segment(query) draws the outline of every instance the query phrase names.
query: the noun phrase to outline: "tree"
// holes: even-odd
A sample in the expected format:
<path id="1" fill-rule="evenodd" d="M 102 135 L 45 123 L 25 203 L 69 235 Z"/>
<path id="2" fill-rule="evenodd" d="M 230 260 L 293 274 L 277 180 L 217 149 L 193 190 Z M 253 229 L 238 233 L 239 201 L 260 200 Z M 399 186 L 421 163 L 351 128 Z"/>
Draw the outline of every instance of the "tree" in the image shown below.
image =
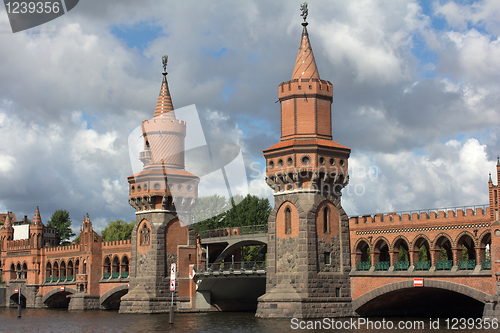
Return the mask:
<path id="1" fill-rule="evenodd" d="M 225 219 L 225 223 L 227 227 L 251 226 L 256 225 L 267 224 L 270 213 L 272 209 L 268 199 L 261 198 L 249 194 L 245 197 L 237 195 L 232 198 L 233 207 L 227 212 Z"/>
<path id="2" fill-rule="evenodd" d="M 228 205 L 226 198 L 222 196 L 215 194 L 215 195 L 203 197 L 198 198 L 197 204 L 195 206 L 192 210 L 192 218 L 195 222 L 193 226 L 196 232 L 200 232 L 206 230 L 216 229 L 224 227 L 223 222 L 226 212 Z"/>
<path id="3" fill-rule="evenodd" d="M 110 221 L 107 226 L 102 232 L 102 238 L 104 242 L 108 241 L 123 240 L 130 239 L 135 223 L 136 222 L 132 222 L 128 223 L 120 219 L 115 221 Z"/>
<path id="4" fill-rule="evenodd" d="M 48 227 L 55 227 L 57 231 L 56 245 L 70 245 L 69 239 L 76 235 L 72 231 L 71 226 L 71 222 L 69 214 L 70 213 L 65 210 L 60 209 L 55 211 L 52 215 L 50 219 L 47 224 Z"/>

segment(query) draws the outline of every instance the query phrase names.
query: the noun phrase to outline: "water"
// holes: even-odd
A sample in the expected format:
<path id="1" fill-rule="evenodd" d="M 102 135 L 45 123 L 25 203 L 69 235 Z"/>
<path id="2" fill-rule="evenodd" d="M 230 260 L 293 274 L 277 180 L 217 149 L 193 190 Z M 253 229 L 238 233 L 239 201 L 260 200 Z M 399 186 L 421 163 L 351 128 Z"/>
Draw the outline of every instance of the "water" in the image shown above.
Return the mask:
<path id="1" fill-rule="evenodd" d="M 341 322 L 344 328 L 319 329 L 319 323 L 316 330 L 306 329 L 307 324 L 324 320 L 303 320 L 302 325 L 305 329 L 291 329 L 295 327 L 299 328 L 301 324 L 300 319 L 293 322 L 289 319 L 262 319 L 256 318 L 254 313 L 233 312 L 203 313 L 184 313 L 175 315 L 175 324 L 168 324 L 168 314 L 155 315 L 135 314 L 120 314 L 115 311 L 87 311 L 75 312 L 62 309 L 23 309 L 22 318 L 17 318 L 17 309 L 11 308 L 0 308 L 0 332 L 104 332 L 108 333 L 113 332 L 214 332 L 218 333 L 231 332 L 356 332 L 413 332 L 431 331 L 436 332 L 491 332 L 499 329 L 478 329 L 480 319 L 465 321 L 463 323 L 457 322 L 456 329 L 452 329 L 453 320 L 450 320 L 448 327 L 444 318 L 439 319 L 440 328 L 430 329 L 429 318 L 393 318 L 389 319 L 377 318 L 369 318 L 373 325 L 381 325 L 379 330 L 377 326 L 369 327 L 364 326 L 347 329 L 352 322 L 357 323 L 359 318 L 344 318 L 334 320 Z M 396 329 L 400 323 L 406 324 L 409 329 Z M 421 321 L 425 327 L 414 327 Z M 382 320 L 385 320 L 384 329 Z M 389 330 L 391 324 L 393 329 Z M 329 319 L 325 319 L 330 323 Z"/>

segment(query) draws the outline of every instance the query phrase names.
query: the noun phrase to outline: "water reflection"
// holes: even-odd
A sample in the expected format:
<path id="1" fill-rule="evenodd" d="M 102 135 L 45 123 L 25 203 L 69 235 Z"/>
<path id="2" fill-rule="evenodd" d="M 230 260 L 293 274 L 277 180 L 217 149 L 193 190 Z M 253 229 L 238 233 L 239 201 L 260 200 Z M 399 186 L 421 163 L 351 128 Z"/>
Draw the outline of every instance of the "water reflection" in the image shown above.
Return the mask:
<path id="1" fill-rule="evenodd" d="M 229 312 L 221 313 L 194 313 L 176 314 L 174 325 L 168 324 L 168 315 L 119 314 L 114 311 L 85 311 L 77 312 L 58 309 L 23 309 L 22 318 L 17 318 L 17 309 L 0 308 L 0 332 L 107 332 L 180 332 L 215 332 L 219 333 L 230 332 L 330 332 L 336 331 L 341 332 L 374 332 L 366 327 L 357 327 L 349 329 L 325 329 L 321 330 L 293 329 L 298 324 L 293 325 L 290 319 L 262 319 L 256 318 L 254 313 Z M 429 318 L 420 319 L 416 318 L 392 318 L 384 320 L 394 323 L 391 332 L 414 332 L 431 331 L 429 324 Z M 421 321 L 425 322 L 425 328 L 399 330 L 397 324 L 403 321 Z M 445 318 L 439 320 L 439 329 L 432 329 L 433 332 L 449 332 L 451 328 L 446 326 Z M 492 330 L 479 329 L 474 332 L 491 332 Z M 350 318 L 336 319 L 341 322 L 350 321 Z M 462 330 L 458 329 L 453 332 L 469 332 L 469 329 Z M 381 321 L 383 318 L 370 318 L 371 321 Z M 303 328 L 307 328 L 307 320 L 304 320 Z M 384 332 L 388 330 L 379 329 L 374 331 Z"/>

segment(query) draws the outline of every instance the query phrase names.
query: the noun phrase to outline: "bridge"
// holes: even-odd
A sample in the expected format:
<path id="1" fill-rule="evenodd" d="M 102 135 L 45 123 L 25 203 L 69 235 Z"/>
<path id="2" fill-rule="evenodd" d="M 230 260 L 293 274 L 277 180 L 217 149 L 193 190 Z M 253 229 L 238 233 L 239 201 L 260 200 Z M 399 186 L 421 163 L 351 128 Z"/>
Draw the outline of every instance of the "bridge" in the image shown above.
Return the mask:
<path id="1" fill-rule="evenodd" d="M 384 315 L 401 312 L 403 308 L 406 315 L 424 315 L 436 309 L 446 309 L 451 314 L 459 314 L 464 309 L 463 304 L 467 304 L 467 311 L 463 315 L 481 315 L 487 302 L 496 292 L 496 277 L 491 268 L 491 225 L 488 205 L 480 205 L 367 215 L 349 217 L 351 265 L 350 273 L 353 309 L 360 315 Z M 266 273 L 264 263 L 258 263 L 262 269 L 255 268 L 255 262 L 234 261 L 235 254 L 239 260 L 238 249 L 245 245 L 267 243 L 267 234 L 262 226 L 248 227 L 229 228 L 206 231 L 201 234 L 201 244 L 206 247 L 209 257 L 216 258 L 209 264 L 198 266 L 196 274 L 197 290 L 203 294 L 208 303 L 222 299 L 246 298 L 237 293 L 252 288 L 254 294 L 262 294 L 264 290 L 248 281 L 263 281 Z M 210 246 L 215 254 L 209 255 Z"/>

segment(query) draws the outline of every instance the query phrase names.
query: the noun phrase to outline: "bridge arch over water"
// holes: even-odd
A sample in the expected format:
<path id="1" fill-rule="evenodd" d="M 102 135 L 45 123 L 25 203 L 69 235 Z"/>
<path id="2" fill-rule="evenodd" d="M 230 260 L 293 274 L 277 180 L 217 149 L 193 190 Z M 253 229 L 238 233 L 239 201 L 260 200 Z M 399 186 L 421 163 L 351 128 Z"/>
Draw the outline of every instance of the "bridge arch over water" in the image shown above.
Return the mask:
<path id="1" fill-rule="evenodd" d="M 110 309 L 118 309 L 120 304 L 121 297 L 128 293 L 129 289 L 127 284 L 123 284 L 125 285 L 120 285 L 115 287 L 107 292 L 101 296 L 99 302 L 101 306 L 101 308 Z"/>
<path id="2" fill-rule="evenodd" d="M 42 298 L 42 303 L 46 306 L 50 308 L 68 308 L 70 300 L 67 296 L 71 294 L 75 294 L 76 290 L 72 288 L 66 287 L 62 290 L 58 287 L 45 294 Z"/>

